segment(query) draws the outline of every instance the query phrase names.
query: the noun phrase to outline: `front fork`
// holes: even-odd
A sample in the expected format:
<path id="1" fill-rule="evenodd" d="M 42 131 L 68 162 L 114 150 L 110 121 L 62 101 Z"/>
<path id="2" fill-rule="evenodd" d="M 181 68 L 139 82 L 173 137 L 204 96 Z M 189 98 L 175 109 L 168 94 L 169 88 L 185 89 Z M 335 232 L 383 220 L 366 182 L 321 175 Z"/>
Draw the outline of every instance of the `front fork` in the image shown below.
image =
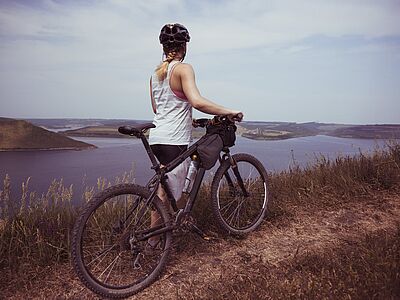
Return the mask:
<path id="1" fill-rule="evenodd" d="M 242 192 L 243 196 L 247 197 L 250 195 L 245 186 L 236 161 L 235 160 L 231 154 L 230 156 L 229 148 L 225 149 L 224 150 L 225 153 L 220 160 L 221 163 L 229 159 L 230 165 L 237 180 L 239 186 Z M 236 192 L 236 189 L 234 185 L 231 177 L 228 171 L 224 174 L 229 186 L 233 191 L 234 192 Z"/>

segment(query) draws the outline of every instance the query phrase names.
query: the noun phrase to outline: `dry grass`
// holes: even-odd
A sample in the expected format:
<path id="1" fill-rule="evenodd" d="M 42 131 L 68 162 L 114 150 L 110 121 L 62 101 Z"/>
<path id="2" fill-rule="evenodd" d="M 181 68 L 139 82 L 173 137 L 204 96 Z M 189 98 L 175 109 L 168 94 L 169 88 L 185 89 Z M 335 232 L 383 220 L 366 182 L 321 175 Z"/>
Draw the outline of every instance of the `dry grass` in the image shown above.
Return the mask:
<path id="1" fill-rule="evenodd" d="M 372 195 L 375 191 L 397 189 L 400 182 L 400 145 L 391 143 L 384 148 L 377 148 L 371 155 L 360 154 L 356 156 L 340 156 L 332 161 L 323 156 L 317 158 L 304 169 L 296 165 L 289 170 L 276 174 L 270 174 L 269 181 L 270 193 L 267 218 L 275 220 L 280 217 L 287 219 L 299 208 L 308 210 L 313 209 L 319 210 L 342 205 L 346 203 L 362 201 L 367 196 Z M 209 203 L 209 188 L 203 186 L 195 207 L 194 212 L 200 225 L 213 231 L 217 230 L 218 225 L 213 217 Z"/>
<path id="2" fill-rule="evenodd" d="M 3 189 L 0 193 L 0 269 L 5 269 L 15 273 L 23 266 L 44 266 L 68 261 L 70 256 L 71 234 L 79 209 L 73 202 L 73 186 L 65 187 L 62 180 L 53 180 L 46 194 L 38 195 L 34 192 L 29 192 L 29 179 L 22 184 L 22 197 L 19 202 L 10 198 L 10 179 L 7 174 L 3 183 Z M 82 203 L 88 201 L 94 193 L 113 184 L 100 177 L 95 187 L 87 187 L 81 196 Z M 132 172 L 115 179 L 115 184 L 132 181 Z"/>
<path id="3" fill-rule="evenodd" d="M 400 296 L 400 226 L 394 235 L 384 231 L 366 235 L 361 241 L 352 243 L 341 247 L 328 249 L 321 253 L 307 252 L 292 259 L 276 265 L 254 259 L 247 255 L 243 255 L 241 261 L 235 262 L 234 273 L 231 266 L 226 266 L 223 272 L 223 280 L 215 281 L 209 288 L 209 293 L 213 295 L 213 299 L 231 299 L 235 296 L 241 299 L 395 299 Z M 207 298 L 203 289 L 196 298 Z M 187 295 L 182 295 L 181 299 L 188 299 Z"/>
<path id="4" fill-rule="evenodd" d="M 399 227 L 396 232 L 371 233 L 348 245 L 343 244 L 320 251 L 297 254 L 296 259 L 273 266 L 267 262 L 247 260 L 245 254 L 242 261 L 235 261 L 234 269 L 241 272 L 240 276 L 228 269 L 233 266 L 226 266 L 225 278 L 214 283 L 212 288 L 208 287 L 208 292 L 202 290 L 202 297 L 218 291 L 219 299 L 238 297 L 243 299 L 258 298 L 361 298 L 390 299 L 400 295 L 398 287 L 400 282 L 399 274 L 400 232 Z M 321 157 L 313 164 L 304 169 L 295 167 L 288 171 L 270 176 L 271 193 L 268 218 L 270 224 L 280 230 L 291 229 L 299 211 L 313 212 L 338 210 L 347 205 L 362 205 L 372 200 L 377 208 L 384 210 L 386 205 L 383 199 L 376 198 L 376 193 L 398 191 L 400 180 L 400 145 L 390 145 L 385 150 L 379 149 L 368 156 L 361 154 L 355 157 L 340 157 L 332 161 Z M 73 188 L 64 186 L 62 181 L 53 181 L 47 193 L 39 196 L 28 192 L 29 180 L 22 185 L 23 195 L 19 202 L 10 198 L 10 178 L 6 176 L 0 196 L 0 263 L 2 282 L 24 285 L 33 274 L 39 274 L 45 267 L 68 262 L 71 230 L 77 214 L 77 208 L 72 204 Z M 201 228 L 212 232 L 218 230 L 211 212 L 209 202 L 208 187 L 202 187 L 194 212 Z M 81 198 L 84 203 L 96 192 L 112 184 L 100 179 L 96 187 L 87 188 Z M 200 244 L 180 243 L 182 249 L 177 249 L 177 255 L 182 255 L 188 247 L 194 247 L 195 251 L 212 251 L 207 244 L 204 249 L 195 248 Z M 222 238 L 232 247 L 243 242 L 226 237 Z M 117 179 L 116 182 L 130 182 L 132 173 Z M 173 256 L 171 264 L 178 261 Z M 176 293 L 176 298 L 182 297 Z"/>

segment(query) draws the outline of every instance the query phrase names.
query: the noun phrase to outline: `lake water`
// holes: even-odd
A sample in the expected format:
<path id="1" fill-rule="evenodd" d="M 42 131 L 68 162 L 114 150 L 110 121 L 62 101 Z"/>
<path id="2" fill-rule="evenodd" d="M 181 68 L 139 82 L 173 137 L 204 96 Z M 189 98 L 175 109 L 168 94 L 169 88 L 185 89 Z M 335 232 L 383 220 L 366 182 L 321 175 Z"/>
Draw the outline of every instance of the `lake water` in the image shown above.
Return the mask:
<path id="1" fill-rule="evenodd" d="M 143 184 L 155 173 L 150 168 L 150 162 L 140 140 L 120 138 L 74 138 L 98 146 L 97 149 L 74 151 L 36 151 L 14 152 L 0 152 L 0 178 L 3 179 L 7 173 L 11 178 L 12 194 L 17 200 L 21 193 L 21 183 L 30 177 L 30 191 L 35 191 L 39 193 L 45 193 L 53 179 L 63 179 L 66 186 L 73 184 L 75 197 L 80 199 L 84 185 L 95 185 L 98 177 L 105 178 L 113 182 L 116 176 L 120 176 L 125 172 L 130 172 L 133 167 L 136 183 Z M 252 154 L 262 161 L 268 171 L 275 172 L 288 169 L 294 158 L 297 163 L 303 166 L 313 161 L 315 157 L 322 154 L 332 159 L 340 155 L 354 155 L 360 151 L 367 152 L 386 143 L 382 140 L 373 140 L 338 138 L 319 135 L 321 136 L 314 136 L 274 141 L 259 141 L 238 137 L 235 147 L 231 148 L 232 153 L 246 152 Z"/>

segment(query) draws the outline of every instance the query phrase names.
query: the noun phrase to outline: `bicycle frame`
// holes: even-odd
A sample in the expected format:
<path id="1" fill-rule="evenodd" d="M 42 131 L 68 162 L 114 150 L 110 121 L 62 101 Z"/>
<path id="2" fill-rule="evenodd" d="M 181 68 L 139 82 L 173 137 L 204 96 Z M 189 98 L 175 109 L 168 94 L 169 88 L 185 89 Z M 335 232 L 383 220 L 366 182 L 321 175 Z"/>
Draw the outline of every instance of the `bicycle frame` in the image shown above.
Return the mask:
<path id="1" fill-rule="evenodd" d="M 165 178 L 166 173 L 170 172 L 183 162 L 189 157 L 196 153 L 197 147 L 201 142 L 203 138 L 201 138 L 175 159 L 166 165 L 162 166 L 158 164 L 154 154 L 152 151 L 147 139 L 142 133 L 140 137 L 152 164 L 151 168 L 155 170 L 156 174 L 152 177 L 146 185 L 147 188 L 153 189 L 151 194 L 146 204 L 149 204 L 156 193 L 158 188 L 158 184 L 161 183 L 165 190 L 171 203 L 171 205 L 174 211 L 178 211 L 176 203 L 177 199 L 174 198 L 166 181 Z M 199 168 L 197 172 L 196 177 L 193 184 L 190 192 L 188 201 L 185 207 L 184 212 L 190 212 L 194 204 L 195 199 L 197 195 L 202 181 L 205 173 L 205 168 Z"/>
<path id="2" fill-rule="evenodd" d="M 162 185 L 167 195 L 172 207 L 175 212 L 179 210 L 176 204 L 176 200 L 173 196 L 166 180 L 166 174 L 174 169 L 189 157 L 196 153 L 197 147 L 202 141 L 203 137 L 201 138 L 175 159 L 163 167 L 158 163 L 146 137 L 142 131 L 136 136 L 140 138 L 144 146 L 152 164 L 151 168 L 155 170 L 156 174 L 150 179 L 146 186 L 151 192 L 150 196 L 145 200 L 145 204 L 139 213 L 139 217 L 137 222 L 140 222 L 145 212 L 146 208 L 150 205 L 157 193 L 159 184 Z M 186 214 L 191 212 L 196 200 L 202 182 L 205 174 L 205 169 L 200 167 L 198 170 L 187 201 L 182 213 Z M 165 227 L 161 225 L 150 228 L 137 233 L 141 236 L 140 238 L 136 237 L 137 240 L 145 240 L 149 238 L 174 229 L 180 224 L 177 224 L 170 225 Z M 239 172 L 238 172 L 236 163 L 233 161 L 228 147 L 224 147 L 221 151 L 225 154 L 218 160 L 221 164 L 224 160 L 229 160 L 233 167 L 233 171 L 239 182 L 239 185 L 244 195 L 248 195 Z M 229 185 L 233 187 L 232 179 L 230 177 L 228 173 L 225 176 Z"/>
<path id="3" fill-rule="evenodd" d="M 189 197 L 184 209 L 181 211 L 184 213 L 190 213 L 193 207 L 205 173 L 205 168 L 199 168 L 196 175 L 192 188 L 189 194 Z M 135 233 L 140 236 L 140 238 L 136 237 L 137 241 L 146 240 L 152 237 L 175 229 L 179 224 L 173 224 L 168 226 L 160 225 Z M 140 221 L 145 212 L 146 207 L 150 204 L 157 192 L 157 188 L 155 188 L 148 199 L 146 199 L 146 203 L 141 210 L 140 215 L 137 222 L 141 222 Z M 156 181 L 158 182 L 157 187 L 161 182 L 160 174 L 155 174 L 149 183 Z M 175 199 L 171 194 L 172 198 L 169 199 L 174 210 L 176 213 L 178 210 Z M 168 195 L 168 184 L 164 181 L 164 187 Z M 179 163 L 175 165 L 171 161 L 171 166 L 173 171 L 173 167 L 179 165 Z M 183 156 L 186 152 L 181 155 Z M 190 156 L 189 154 L 186 158 Z"/>

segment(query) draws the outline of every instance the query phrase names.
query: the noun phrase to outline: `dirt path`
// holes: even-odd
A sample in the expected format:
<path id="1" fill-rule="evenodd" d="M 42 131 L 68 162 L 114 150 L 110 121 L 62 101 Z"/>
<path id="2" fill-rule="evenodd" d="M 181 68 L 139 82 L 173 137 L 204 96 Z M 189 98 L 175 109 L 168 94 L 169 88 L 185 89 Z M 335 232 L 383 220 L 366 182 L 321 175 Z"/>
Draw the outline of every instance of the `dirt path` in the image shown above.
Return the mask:
<path id="1" fill-rule="evenodd" d="M 220 239 L 209 242 L 201 241 L 193 235 L 193 245 L 186 246 L 174 254 L 162 277 L 154 284 L 139 294 L 129 299 L 199 299 L 222 298 L 233 299 L 220 288 L 229 285 L 225 291 L 233 291 L 238 288 L 240 282 L 250 282 L 260 277 L 260 268 L 269 269 L 278 269 L 292 262 L 308 253 L 322 253 L 328 250 L 338 249 L 350 243 L 355 243 L 368 234 L 380 233 L 393 234 L 398 226 L 400 218 L 400 198 L 395 195 L 379 194 L 369 199 L 322 211 L 297 211 L 291 219 L 287 221 L 272 222 L 267 220 L 258 231 L 241 240 L 230 239 Z M 69 265 L 50 268 L 43 274 L 43 280 L 35 282 L 23 289 L 16 291 L 9 290 L 5 297 L 11 299 L 35 298 L 40 299 L 99 299 L 80 284 Z M 268 296 L 259 295 L 260 299 Z M 252 276 L 257 272 L 258 276 Z"/>

